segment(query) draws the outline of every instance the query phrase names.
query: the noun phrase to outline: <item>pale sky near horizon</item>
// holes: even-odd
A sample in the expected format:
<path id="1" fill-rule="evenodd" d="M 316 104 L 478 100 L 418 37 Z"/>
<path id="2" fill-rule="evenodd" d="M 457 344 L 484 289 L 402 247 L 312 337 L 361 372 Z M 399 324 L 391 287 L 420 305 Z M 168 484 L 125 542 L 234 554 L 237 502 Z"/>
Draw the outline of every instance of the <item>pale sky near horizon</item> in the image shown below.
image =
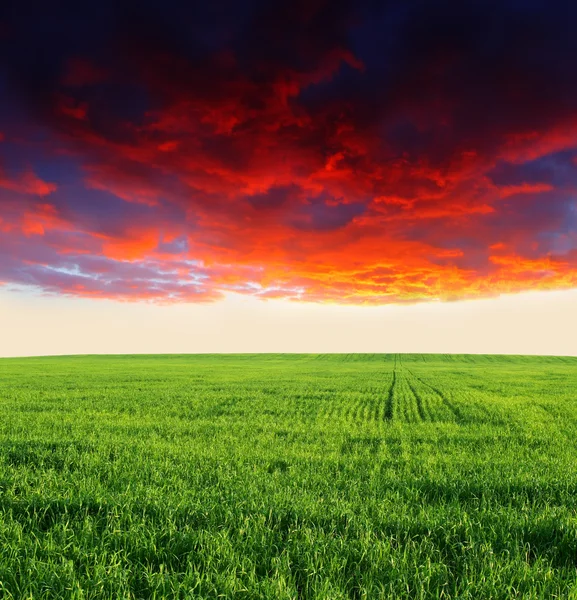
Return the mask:
<path id="1" fill-rule="evenodd" d="M 40 295 L 25 291 L 10 291 L 0 290 L 0 357 L 77 354 L 271 352 L 339 353 L 348 352 L 482 353 L 513 354 L 577 355 L 577 290 L 519 293 L 494 298 L 451 302 L 432 302 L 409 305 L 365 306 L 347 306 L 290 302 L 285 300 L 260 300 L 230 293 L 223 301 L 213 303 L 160 305 L 142 302 L 124 302 Z"/>

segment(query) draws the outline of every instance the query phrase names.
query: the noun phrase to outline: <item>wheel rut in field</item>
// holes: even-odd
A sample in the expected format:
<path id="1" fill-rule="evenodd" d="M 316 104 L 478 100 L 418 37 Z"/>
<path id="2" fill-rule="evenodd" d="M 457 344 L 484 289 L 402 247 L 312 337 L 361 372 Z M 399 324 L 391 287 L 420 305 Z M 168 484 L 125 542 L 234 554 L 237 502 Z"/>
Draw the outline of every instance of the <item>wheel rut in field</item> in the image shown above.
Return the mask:
<path id="1" fill-rule="evenodd" d="M 454 416 L 456 422 L 463 422 L 463 416 L 459 408 L 455 406 L 453 402 L 450 401 L 442 391 L 416 375 L 411 371 L 409 371 L 412 377 L 413 377 L 423 385 L 427 387 L 433 391 L 437 395 L 441 401 Z"/>
<path id="2" fill-rule="evenodd" d="M 407 384 L 413 395 L 415 399 L 418 414 L 421 421 L 427 421 L 427 415 L 424 406 L 423 400 L 414 387 L 411 383 L 408 377 L 406 377 Z"/>
<path id="3" fill-rule="evenodd" d="M 411 383 L 407 374 L 410 371 L 404 367 L 402 363 L 402 359 L 400 355 L 395 355 L 391 382 L 385 398 L 385 402 L 383 420 L 388 421 L 399 420 L 407 422 L 421 422 L 429 420 L 427 414 L 422 397 Z"/>
<path id="4" fill-rule="evenodd" d="M 428 421 L 422 397 L 411 383 L 410 370 L 403 365 L 402 356 L 399 355 L 398 360 L 397 377 L 398 387 L 397 385 L 398 395 L 398 403 L 402 410 L 406 422 L 418 423 Z"/>
<path id="5" fill-rule="evenodd" d="M 388 421 L 392 421 L 394 414 L 394 400 L 395 390 L 397 382 L 397 373 L 396 368 L 393 371 L 392 381 L 389 388 L 385 404 L 384 419 Z"/>

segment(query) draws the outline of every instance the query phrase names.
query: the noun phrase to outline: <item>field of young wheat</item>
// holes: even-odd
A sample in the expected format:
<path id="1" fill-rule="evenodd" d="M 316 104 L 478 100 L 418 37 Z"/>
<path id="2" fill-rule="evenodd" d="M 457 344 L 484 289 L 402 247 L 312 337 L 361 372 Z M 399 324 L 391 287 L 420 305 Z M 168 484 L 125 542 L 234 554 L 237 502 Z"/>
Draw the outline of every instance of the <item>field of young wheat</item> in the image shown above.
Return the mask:
<path id="1" fill-rule="evenodd" d="M 257 355 L 179 356 L 174 355 L 0 359 L 0 599 L 232 598 L 236 599 L 453 598 L 466 599 L 577 598 L 577 358 L 433 355 Z"/>

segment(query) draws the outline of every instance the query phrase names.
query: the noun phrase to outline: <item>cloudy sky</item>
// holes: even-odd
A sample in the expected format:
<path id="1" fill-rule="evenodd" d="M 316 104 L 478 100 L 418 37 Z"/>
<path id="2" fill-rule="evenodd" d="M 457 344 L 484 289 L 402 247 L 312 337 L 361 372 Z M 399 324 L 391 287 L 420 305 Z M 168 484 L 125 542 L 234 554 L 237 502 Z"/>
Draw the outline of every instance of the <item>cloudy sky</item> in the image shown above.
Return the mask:
<path id="1" fill-rule="evenodd" d="M 371 351 L 516 352 L 577 354 L 576 336 L 568 339 L 577 306 L 577 35 L 577 4 L 512 0 L 465 2 L 309 0 L 183 3 L 122 2 L 50 3 L 7 1 L 0 9 L 0 319 L 4 324 L 0 355 L 74 352 L 191 351 Z"/>

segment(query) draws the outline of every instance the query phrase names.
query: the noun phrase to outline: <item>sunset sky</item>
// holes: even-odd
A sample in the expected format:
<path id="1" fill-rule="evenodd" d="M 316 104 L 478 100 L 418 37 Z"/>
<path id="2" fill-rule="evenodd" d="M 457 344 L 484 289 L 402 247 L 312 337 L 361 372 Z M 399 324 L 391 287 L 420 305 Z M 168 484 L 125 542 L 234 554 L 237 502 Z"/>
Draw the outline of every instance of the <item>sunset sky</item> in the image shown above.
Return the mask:
<path id="1" fill-rule="evenodd" d="M 577 3 L 524 0 L 481 2 L 295 0 L 191 3 L 171 2 L 8 2 L 0 8 L 0 325 L 7 332 L 0 343 L 0 355 L 79 352 L 324 351 L 510 352 L 577 354 L 575 327 L 577 304 Z"/>

